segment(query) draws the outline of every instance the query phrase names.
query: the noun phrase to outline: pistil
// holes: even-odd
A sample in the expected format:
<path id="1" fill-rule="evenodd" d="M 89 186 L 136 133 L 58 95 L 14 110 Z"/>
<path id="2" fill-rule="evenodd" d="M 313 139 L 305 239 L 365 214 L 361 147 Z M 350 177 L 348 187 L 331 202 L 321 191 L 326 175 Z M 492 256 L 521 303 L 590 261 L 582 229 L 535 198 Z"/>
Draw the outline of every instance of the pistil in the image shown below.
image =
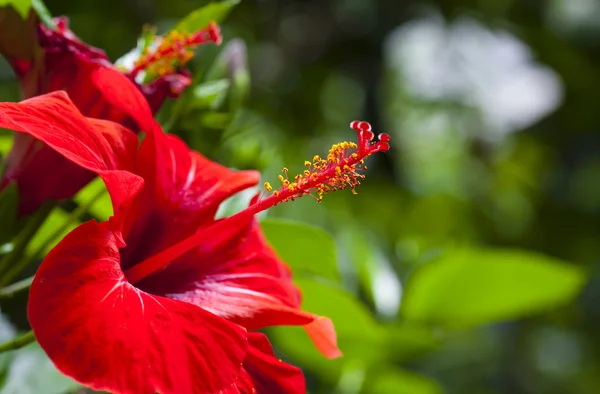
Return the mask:
<path id="1" fill-rule="evenodd" d="M 145 52 L 134 64 L 134 68 L 130 71 L 130 75 L 135 78 L 141 71 L 151 72 L 159 76 L 170 74 L 174 72 L 176 67 L 180 67 L 193 58 L 193 49 L 201 44 L 210 43 L 220 44 L 222 40 L 219 26 L 212 21 L 208 27 L 191 34 L 186 34 L 175 31 L 170 32 L 160 39 L 160 43 L 154 49 L 151 47 L 147 48 Z"/>
<path id="2" fill-rule="evenodd" d="M 353 121 L 350 126 L 357 132 L 358 142 L 344 142 L 333 145 L 325 159 L 315 156 L 312 161 L 305 161 L 306 170 L 290 180 L 288 176 L 288 168 L 283 169 L 284 176 L 280 174 L 279 179 L 281 186 L 275 191 L 269 182 L 265 183 L 265 190 L 272 193 L 266 197 L 261 198 L 257 196 L 245 210 L 200 229 L 197 233 L 142 262 L 128 269 L 125 273 L 130 283 L 135 283 L 163 269 L 174 260 L 201 244 L 211 243 L 210 247 L 215 249 L 234 235 L 244 223 L 248 223 L 253 216 L 280 203 L 291 201 L 304 196 L 311 196 L 321 203 L 325 194 L 339 190 L 349 189 L 356 195 L 356 188 L 365 177 L 362 172 L 366 170 L 363 160 L 375 153 L 388 151 L 390 138 L 389 134 L 379 134 L 378 141 L 374 141 L 374 136 L 369 123 L 361 121 Z"/>

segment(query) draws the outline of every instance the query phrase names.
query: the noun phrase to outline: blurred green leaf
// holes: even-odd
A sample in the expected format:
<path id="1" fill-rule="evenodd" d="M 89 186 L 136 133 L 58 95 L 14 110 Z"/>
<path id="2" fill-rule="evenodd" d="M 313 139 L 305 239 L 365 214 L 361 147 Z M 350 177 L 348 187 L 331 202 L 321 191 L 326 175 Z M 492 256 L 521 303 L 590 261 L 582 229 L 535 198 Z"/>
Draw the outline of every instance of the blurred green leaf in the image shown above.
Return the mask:
<path id="1" fill-rule="evenodd" d="M 0 354 L 0 394 L 62 394 L 71 392 L 81 386 L 74 381 L 61 374 L 55 367 L 38 344 L 34 342 L 22 348 Z M 15 338 L 18 334 L 8 318 L 0 314 L 0 342 L 5 342 Z"/>
<path id="2" fill-rule="evenodd" d="M 42 0 L 30 0 L 32 6 L 43 23 L 49 27 L 56 27 L 52 19 L 52 16 Z"/>
<path id="3" fill-rule="evenodd" d="M 16 223 L 18 208 L 18 193 L 17 186 L 14 182 L 11 183 L 0 192 L 0 223 L 3 223 L 0 227 L 0 244 L 8 240 L 13 235 L 16 228 Z"/>
<path id="4" fill-rule="evenodd" d="M 402 289 L 397 276 L 390 263 L 381 249 L 377 237 L 356 226 L 349 220 L 345 226 L 345 231 L 339 235 L 343 246 L 341 250 L 345 255 L 345 259 L 351 262 L 357 271 L 359 282 L 366 296 L 379 314 L 390 317 L 395 316 L 398 311 Z"/>
<path id="5" fill-rule="evenodd" d="M 67 234 L 79 224 L 79 222 L 72 223 L 63 230 L 58 236 L 54 238 L 53 242 L 47 243 L 48 239 L 55 235 L 58 229 L 60 229 L 69 218 L 71 216 L 66 212 L 59 208 L 52 209 L 52 211 L 31 240 L 27 245 L 26 253 L 29 255 L 36 253 L 42 248 L 41 252 L 45 255 L 47 253 Z"/>
<path id="6" fill-rule="evenodd" d="M 404 370 L 397 369 L 393 370 L 386 370 L 375 373 L 373 377 L 365 384 L 363 393 L 368 394 L 440 394 L 443 392 L 438 383 L 426 377 Z"/>
<path id="7" fill-rule="evenodd" d="M 173 29 L 173 30 L 185 33 L 192 33 L 205 27 L 212 21 L 216 23 L 221 23 L 231 11 L 241 0 L 229 0 L 227 1 L 211 3 L 192 12 L 182 19 Z"/>
<path id="8" fill-rule="evenodd" d="M 227 79 L 217 79 L 219 80 L 208 81 L 197 86 L 193 91 L 193 99 L 190 103 L 190 107 L 194 108 L 211 109 L 216 109 L 223 103 L 227 95 L 230 85 L 230 81 Z"/>
<path id="9" fill-rule="evenodd" d="M 4 134 L 0 135 L 0 156 L 5 157 L 8 153 L 12 147 L 13 143 L 13 137 L 12 132 L 7 133 L 9 134 Z"/>
<path id="10" fill-rule="evenodd" d="M 258 187 L 252 187 L 235 194 L 224 201 L 219 205 L 219 208 L 215 216 L 218 219 L 227 217 L 239 212 L 244 209 L 248 207 L 251 201 L 256 195 L 260 191 Z M 260 219 L 268 213 L 264 211 L 255 216 Z"/>
<path id="11" fill-rule="evenodd" d="M 427 326 L 411 324 L 405 322 L 402 324 L 391 324 L 386 326 L 387 332 L 387 344 L 386 351 L 390 359 L 396 362 L 402 362 L 425 354 L 435 350 L 441 345 L 444 338 L 439 331 Z"/>
<path id="12" fill-rule="evenodd" d="M 215 129 L 224 129 L 228 127 L 232 119 L 232 115 L 228 113 L 218 112 L 208 112 L 199 116 L 198 119 L 190 118 L 190 129 L 194 130 L 199 128 L 197 122 L 199 121 L 201 124 L 203 126 Z"/>
<path id="13" fill-rule="evenodd" d="M 511 319 L 546 310 L 568 302 L 578 293 L 587 278 L 584 272 L 579 268 L 540 254 L 516 250 L 487 249 L 483 250 L 467 250 L 448 252 L 433 262 L 419 266 L 409 278 L 401 308 L 404 318 L 452 327 L 462 327 Z"/>
<path id="14" fill-rule="evenodd" d="M 96 178 L 82 189 L 75 197 L 74 200 L 80 205 L 89 205 L 88 212 L 90 214 L 100 221 L 106 221 L 113 213 L 112 203 L 104 183 L 100 178 Z"/>
<path id="15" fill-rule="evenodd" d="M 383 349 L 385 337 L 383 330 L 363 304 L 351 294 L 336 286 L 327 285 L 311 279 L 300 278 L 295 281 L 302 291 L 303 297 L 302 308 L 313 313 L 331 318 L 335 326 L 339 347 L 344 354 L 343 358 L 328 360 L 320 354 L 300 327 L 278 327 L 270 330 L 272 338 L 278 349 L 282 350 L 294 362 L 331 383 L 335 383 L 339 377 L 346 362 L 359 358 L 366 365 L 380 361 L 384 354 Z"/>
<path id="16" fill-rule="evenodd" d="M 20 14 L 23 19 L 25 19 L 28 17 L 29 11 L 32 6 L 32 0 L 0 0 L 0 7 L 11 6 Z"/>
<path id="17" fill-rule="evenodd" d="M 4 384 L 0 391 L 3 394 L 62 394 L 70 392 L 80 387 L 76 382 L 68 378 L 60 373 L 46 355 L 36 342 L 25 347 L 10 353 L 12 358 L 6 375 Z"/>
<path id="18" fill-rule="evenodd" d="M 335 244 L 331 236 L 321 229 L 297 222 L 268 219 L 261 222 L 261 226 L 269 242 L 283 260 L 290 265 L 295 274 L 305 273 L 332 280 L 339 280 L 339 274 L 336 259 Z"/>

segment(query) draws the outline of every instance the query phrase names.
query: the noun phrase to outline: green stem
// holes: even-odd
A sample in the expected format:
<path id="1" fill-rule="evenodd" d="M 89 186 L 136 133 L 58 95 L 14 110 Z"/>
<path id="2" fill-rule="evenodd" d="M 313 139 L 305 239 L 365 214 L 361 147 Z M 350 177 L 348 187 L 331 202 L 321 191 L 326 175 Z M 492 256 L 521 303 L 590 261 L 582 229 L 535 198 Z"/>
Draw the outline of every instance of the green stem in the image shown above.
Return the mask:
<path id="1" fill-rule="evenodd" d="M 54 201 L 48 201 L 40 207 L 40 209 L 29 217 L 24 227 L 17 235 L 13 244 L 14 245 L 13 250 L 0 261 L 0 274 L 8 269 L 12 271 L 22 256 L 29 242 L 46 219 L 55 206 Z M 0 284 L 7 284 L 12 278 L 8 279 L 4 274 L 0 276 Z"/>
<path id="2" fill-rule="evenodd" d="M 18 349 L 23 347 L 35 341 L 36 339 L 33 331 L 30 331 L 18 337 L 4 343 L 0 345 L 0 353 Z"/>
<path id="3" fill-rule="evenodd" d="M 19 281 L 4 288 L 0 290 L 0 301 L 4 299 L 9 299 L 29 289 L 34 278 L 33 276 Z"/>
<path id="4" fill-rule="evenodd" d="M 49 248 L 57 238 L 61 237 L 63 233 L 67 231 L 70 226 L 78 220 L 79 220 L 82 215 L 86 213 L 91 205 L 96 202 L 98 198 L 106 192 L 105 188 L 101 190 L 89 199 L 87 203 L 79 205 L 69 216 L 42 244 L 36 251 L 27 256 L 24 256 L 19 263 L 15 264 L 0 280 L 0 285 L 4 285 L 8 283 L 18 276 L 22 271 L 33 263 L 36 259 L 41 258 L 45 250 Z"/>

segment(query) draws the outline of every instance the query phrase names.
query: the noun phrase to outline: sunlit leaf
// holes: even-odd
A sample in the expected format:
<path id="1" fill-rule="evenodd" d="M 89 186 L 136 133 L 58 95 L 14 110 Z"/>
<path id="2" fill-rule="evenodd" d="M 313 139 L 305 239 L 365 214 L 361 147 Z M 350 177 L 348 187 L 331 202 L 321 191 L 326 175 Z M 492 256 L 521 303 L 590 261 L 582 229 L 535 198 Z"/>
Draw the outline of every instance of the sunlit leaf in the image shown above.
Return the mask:
<path id="1" fill-rule="evenodd" d="M 32 0 L 0 0 L 0 7 L 11 6 L 25 19 L 27 17 L 32 6 Z"/>
<path id="2" fill-rule="evenodd" d="M 578 293 L 584 283 L 586 276 L 580 268 L 536 253 L 512 250 L 467 250 L 448 252 L 433 262 L 417 267 L 408 281 L 401 309 L 403 316 L 408 319 L 420 321 L 452 327 L 460 327 L 511 319 L 547 310 L 568 302 Z"/>
<path id="3" fill-rule="evenodd" d="M 74 199 L 79 205 L 84 205 L 88 206 L 88 213 L 90 214 L 100 221 L 106 221 L 113 213 L 113 209 L 111 200 L 104 183 L 100 178 L 96 178 L 82 189 L 79 192 Z"/>
<path id="4" fill-rule="evenodd" d="M 10 150 L 13 144 L 13 138 L 12 133 L 8 134 L 4 134 L 0 135 L 0 156 L 5 157 L 6 155 Z"/>
<path id="5" fill-rule="evenodd" d="M 214 2 L 200 8 L 192 12 L 185 17 L 175 26 L 173 30 L 185 33 L 192 33 L 205 27 L 212 21 L 220 23 L 224 20 L 231 11 L 241 0 L 228 0 L 221 2 Z"/>
<path id="6" fill-rule="evenodd" d="M 304 273 L 333 280 L 337 280 L 339 276 L 337 267 L 334 241 L 330 235 L 321 229 L 297 222 L 268 219 L 261 222 L 262 228 L 269 242 L 285 262 L 289 264 L 295 274 Z"/>

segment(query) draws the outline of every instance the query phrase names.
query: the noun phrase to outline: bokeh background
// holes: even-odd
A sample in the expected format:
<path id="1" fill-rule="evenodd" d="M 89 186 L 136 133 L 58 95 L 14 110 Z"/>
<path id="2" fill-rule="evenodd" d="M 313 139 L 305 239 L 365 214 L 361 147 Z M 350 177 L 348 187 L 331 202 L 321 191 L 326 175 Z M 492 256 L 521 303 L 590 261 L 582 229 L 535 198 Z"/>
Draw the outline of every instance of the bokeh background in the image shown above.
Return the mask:
<path id="1" fill-rule="evenodd" d="M 600 255 L 600 3 L 594 0 L 311 0 L 242 0 L 222 25 L 225 43 L 219 48 L 201 48 L 192 65 L 200 79 L 183 100 L 170 103 L 158 116 L 167 129 L 184 137 L 196 150 L 230 167 L 260 169 L 265 181 L 274 182 L 284 165 L 293 173 L 302 170 L 303 161 L 327 152 L 332 143 L 356 138 L 347 125 L 356 118 L 371 122 L 376 131 L 392 134 L 392 150 L 369 159 L 367 177 L 354 196 L 349 192 L 327 196 L 321 205 L 308 197 L 270 210 L 264 226 L 270 241 L 295 270 L 295 276 L 305 295 L 306 309 L 331 316 L 337 326 L 344 358 L 332 361 L 322 358 L 309 344 L 301 329 L 279 328 L 268 331 L 280 356 L 305 369 L 310 393 L 368 394 L 566 394 L 600 393 Z M 47 0 L 52 15 L 69 15 L 72 30 L 87 43 L 103 48 L 114 61 L 134 47 L 143 25 L 149 22 L 163 32 L 205 2 L 184 0 Z M 2 393 L 19 393 L 47 366 L 32 355 L 4 372 Z M 18 86 L 5 63 L 0 68 L 0 98 L 18 101 Z M 56 388 L 46 381 L 35 393 L 57 393 L 78 390 L 58 379 Z M 246 194 L 224 206 L 223 213 L 236 209 Z M 301 226 L 279 219 L 294 220 L 313 227 Z"/>

